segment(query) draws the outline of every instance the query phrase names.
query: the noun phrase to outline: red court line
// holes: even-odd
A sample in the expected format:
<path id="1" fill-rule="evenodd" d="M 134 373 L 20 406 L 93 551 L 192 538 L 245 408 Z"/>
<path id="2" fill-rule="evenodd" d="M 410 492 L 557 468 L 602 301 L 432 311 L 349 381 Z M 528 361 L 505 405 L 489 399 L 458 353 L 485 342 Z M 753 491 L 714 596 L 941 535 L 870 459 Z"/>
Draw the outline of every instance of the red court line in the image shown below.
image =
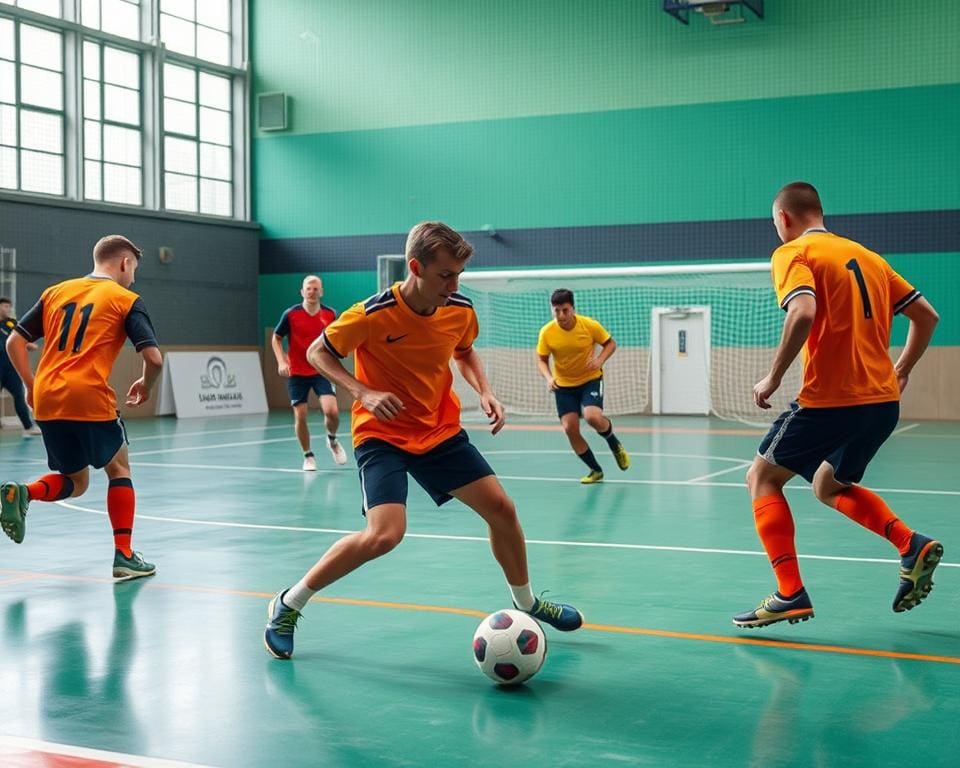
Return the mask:
<path id="1" fill-rule="evenodd" d="M 30 751 L 24 750 L 8 751 L 0 746 L 0 763 L 6 768 L 128 768 L 130 764 L 108 762 L 80 757 L 76 757 L 41 751 Z"/>
<path id="2" fill-rule="evenodd" d="M 960 664 L 960 657 L 942 655 L 902 652 L 879 649 L 758 638 L 735 635 L 719 635 L 635 627 L 586 623 L 582 628 L 590 631 L 647 636 L 692 641 L 751 646 L 772 647 L 791 650 L 861 656 L 879 658 L 894 658 L 931 663 Z M 490 612 L 464 608 L 348 598 L 340 598 L 315 595 L 310 602 L 459 615 L 482 618 Z M 193 592 L 229 596 L 252 597 L 269 600 L 274 593 L 202 586 L 148 582 L 145 586 L 152 589 Z M 100 577 L 37 573 L 0 569 L 0 574 L 28 574 L 36 578 L 44 578 L 63 581 L 77 581 L 114 584 L 114 580 Z"/>

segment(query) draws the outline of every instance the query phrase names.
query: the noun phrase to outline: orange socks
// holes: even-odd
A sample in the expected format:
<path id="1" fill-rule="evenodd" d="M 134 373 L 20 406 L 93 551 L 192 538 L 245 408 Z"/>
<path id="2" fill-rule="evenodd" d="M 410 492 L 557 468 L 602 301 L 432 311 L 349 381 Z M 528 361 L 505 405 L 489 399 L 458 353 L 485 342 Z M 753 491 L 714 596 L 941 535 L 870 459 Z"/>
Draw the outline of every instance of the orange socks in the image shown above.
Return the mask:
<path id="1" fill-rule="evenodd" d="M 115 548 L 121 551 L 128 558 L 132 556 L 131 542 L 135 508 L 135 494 L 131 478 L 118 478 L 110 480 L 107 495 L 107 511 L 113 530 Z"/>
<path id="2" fill-rule="evenodd" d="M 909 551 L 912 532 L 890 509 L 881 497 L 866 488 L 854 485 L 839 493 L 836 498 L 835 507 L 841 513 L 860 525 L 885 538 L 893 544 L 902 556 Z"/>
<path id="3" fill-rule="evenodd" d="M 74 490 L 74 483 L 71 478 L 62 474 L 57 473 L 46 475 L 27 485 L 29 501 L 38 501 L 53 502 L 71 497 Z"/>
<path id="4" fill-rule="evenodd" d="M 778 584 L 778 592 L 785 597 L 790 597 L 804 588 L 800 577 L 795 546 L 795 532 L 793 519 L 785 497 L 781 493 L 753 499 L 753 510 L 757 532 L 772 565 Z"/>

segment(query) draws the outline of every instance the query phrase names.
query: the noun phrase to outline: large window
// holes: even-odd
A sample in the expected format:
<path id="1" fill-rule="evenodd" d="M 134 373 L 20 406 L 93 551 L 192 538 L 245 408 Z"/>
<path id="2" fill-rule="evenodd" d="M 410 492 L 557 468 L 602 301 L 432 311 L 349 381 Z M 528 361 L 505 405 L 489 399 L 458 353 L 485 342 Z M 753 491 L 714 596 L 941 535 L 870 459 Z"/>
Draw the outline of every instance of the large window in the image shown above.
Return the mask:
<path id="1" fill-rule="evenodd" d="M 161 37 L 170 50 L 221 64 L 230 64 L 230 0 L 161 0 L 160 11 Z"/>
<path id="2" fill-rule="evenodd" d="M 83 117 L 84 195 L 86 199 L 140 205 L 142 201 L 142 156 L 140 70 L 140 57 L 135 53 L 90 41 L 83 41 Z"/>
<path id="3" fill-rule="evenodd" d="M 231 214 L 232 185 L 231 180 L 231 138 L 230 83 L 227 78 L 177 65 L 167 64 L 164 69 L 164 144 L 166 207 L 170 209 L 214 214 L 227 216 Z"/>
<path id="4" fill-rule="evenodd" d="M 231 30 L 244 28 L 245 0 L 0 0 L 0 190 L 60 196 L 97 203 L 148 207 L 183 213 L 229 217 L 246 215 L 246 152 L 244 122 L 234 114 L 246 106 L 247 72 L 234 64 L 243 59 L 244 41 L 233 38 Z"/>
<path id="5" fill-rule="evenodd" d="M 84 26 L 101 30 L 108 33 L 132 39 L 139 39 L 140 25 L 139 0 L 81 0 L 81 22 Z"/>
<path id="6" fill-rule="evenodd" d="M 59 18 L 62 17 L 62 5 L 61 0 L 0 0 L 0 5 L 11 5 L 22 9 L 39 13 Z"/>
<path id="7" fill-rule="evenodd" d="M 0 17 L 0 187 L 24 191 L 60 195 L 64 194 L 64 106 L 63 41 L 61 33 Z"/>

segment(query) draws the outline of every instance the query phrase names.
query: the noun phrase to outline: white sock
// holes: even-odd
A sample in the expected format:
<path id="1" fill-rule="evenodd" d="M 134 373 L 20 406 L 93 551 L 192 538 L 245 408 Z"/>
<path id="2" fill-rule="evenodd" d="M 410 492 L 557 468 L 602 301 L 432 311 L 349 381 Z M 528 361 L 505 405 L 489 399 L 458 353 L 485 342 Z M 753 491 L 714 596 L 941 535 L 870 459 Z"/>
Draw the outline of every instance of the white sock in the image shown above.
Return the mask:
<path id="1" fill-rule="evenodd" d="M 298 583 L 288 589 L 282 596 L 281 600 L 287 607 L 292 608 L 301 612 L 310 599 L 317 591 L 310 588 L 305 584 L 305 579 L 301 579 Z"/>
<path id="2" fill-rule="evenodd" d="M 530 584 L 528 583 L 520 586 L 509 585 L 513 597 L 513 601 L 520 610 L 529 610 L 535 605 L 535 599 Z"/>

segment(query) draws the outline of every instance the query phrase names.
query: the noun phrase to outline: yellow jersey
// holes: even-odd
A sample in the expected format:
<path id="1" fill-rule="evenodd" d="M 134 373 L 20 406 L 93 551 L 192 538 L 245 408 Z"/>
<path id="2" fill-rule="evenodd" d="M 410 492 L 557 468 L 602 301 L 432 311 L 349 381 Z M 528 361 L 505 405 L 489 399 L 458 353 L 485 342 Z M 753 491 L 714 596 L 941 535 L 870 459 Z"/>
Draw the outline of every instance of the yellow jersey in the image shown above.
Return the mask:
<path id="1" fill-rule="evenodd" d="M 563 329 L 555 319 L 543 326 L 539 333 L 536 353 L 543 357 L 552 356 L 552 370 L 556 385 L 564 387 L 576 387 L 602 377 L 602 370 L 592 370 L 587 367 L 587 362 L 593 357 L 595 346 L 606 344 L 612 337 L 599 322 L 587 316 L 576 314 L 574 327 L 568 331 Z"/>

